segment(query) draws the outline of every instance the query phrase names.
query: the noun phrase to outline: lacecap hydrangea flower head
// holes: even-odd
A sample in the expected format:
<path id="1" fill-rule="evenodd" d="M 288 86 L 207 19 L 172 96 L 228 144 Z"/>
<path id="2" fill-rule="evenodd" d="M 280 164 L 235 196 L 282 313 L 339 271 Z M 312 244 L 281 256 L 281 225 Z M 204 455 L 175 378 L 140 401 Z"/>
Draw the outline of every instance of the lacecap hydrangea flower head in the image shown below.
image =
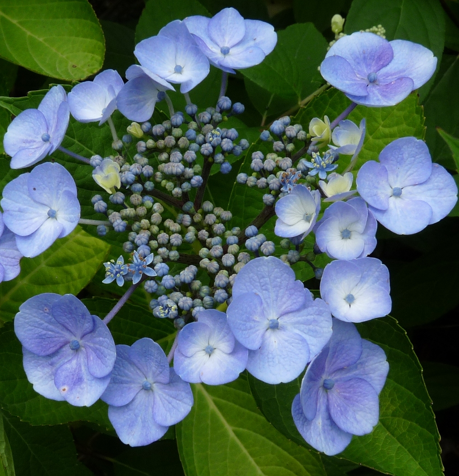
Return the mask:
<path id="1" fill-rule="evenodd" d="M 354 325 L 334 319 L 332 337 L 320 353 L 310 364 L 301 384 L 300 394 L 295 397 L 292 406 L 292 414 L 296 427 L 304 439 L 314 448 L 331 456 L 342 452 L 352 440 L 353 435 L 364 435 L 370 433 L 379 420 L 379 395 L 385 383 L 389 368 L 384 351 L 378 346 L 361 338 Z"/>
<path id="2" fill-rule="evenodd" d="M 320 299 L 314 299 L 309 290 L 305 288 L 302 282 L 295 279 L 295 272 L 279 259 L 274 257 L 263 257 L 249 261 L 236 276 L 233 288 L 233 299 L 227 310 L 228 323 L 237 340 L 249 350 L 247 370 L 258 379 L 271 384 L 291 381 L 300 375 L 306 365 L 323 347 L 331 336 L 331 316 L 327 305 Z"/>
<path id="3" fill-rule="evenodd" d="M 331 47 L 320 67 L 320 71 L 325 80 L 338 89 L 345 93 L 350 100 L 357 104 L 372 107 L 392 106 L 402 101 L 414 90 L 419 88 L 431 78 L 436 69 L 437 59 L 430 50 L 421 45 L 405 40 L 388 41 L 375 34 L 366 32 L 357 32 L 340 39 Z"/>
<path id="4" fill-rule="evenodd" d="M 458 190 L 454 179 L 441 165 L 433 163 L 427 146 L 424 142 L 413 137 L 406 137 L 395 140 L 384 148 L 379 157 L 379 162 L 371 161 L 365 163 L 359 171 L 357 178 L 357 188 L 360 195 L 369 205 L 369 209 L 378 221 L 388 229 L 398 234 L 413 234 L 422 230 L 430 224 L 436 223 L 445 217 L 452 209 L 456 203 Z"/>
<path id="5" fill-rule="evenodd" d="M 96 316 L 91 315 L 82 302 L 73 295 L 60 295 L 52 293 L 46 293 L 32 297 L 22 304 L 14 321 L 15 332 L 23 347 L 23 364 L 28 379 L 33 385 L 36 392 L 52 400 L 65 400 L 73 406 L 89 406 L 95 403 L 106 389 L 110 379 L 110 375 L 115 363 L 116 353 L 114 341 L 106 325 Z"/>

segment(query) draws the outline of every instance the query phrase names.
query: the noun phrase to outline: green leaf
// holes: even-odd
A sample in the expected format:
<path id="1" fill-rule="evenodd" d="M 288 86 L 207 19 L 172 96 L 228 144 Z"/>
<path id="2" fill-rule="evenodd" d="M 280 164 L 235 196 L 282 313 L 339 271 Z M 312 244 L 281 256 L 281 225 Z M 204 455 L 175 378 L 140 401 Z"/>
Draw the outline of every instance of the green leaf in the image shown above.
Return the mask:
<path id="1" fill-rule="evenodd" d="M 193 15 L 211 16 L 204 6 L 196 0 L 188 0 L 184 2 L 181 0 L 148 0 L 140 18 L 136 30 L 136 43 L 150 37 L 158 34 L 161 29 L 174 20 L 183 20 L 185 17 Z M 160 16 L 157 12 L 161 12 Z"/>
<path id="2" fill-rule="evenodd" d="M 163 476 L 180 476 L 184 475 L 181 463 L 179 457 L 175 441 L 167 440 L 162 440 L 146 447 L 130 448 L 123 452 L 113 460 L 114 467 L 116 476 L 150 476 L 152 473 L 152 461 L 154 461 L 154 473 Z"/>
<path id="3" fill-rule="evenodd" d="M 5 109 L 1 108 L 3 109 L 0 109 L 0 137 L 3 138 L 10 123 L 10 116 L 9 112 Z M 0 154 L 4 154 L 3 140 L 1 140 L 0 145 Z"/>
<path id="4" fill-rule="evenodd" d="M 456 171 L 459 172 L 459 139 L 452 136 L 440 128 L 436 129 L 440 135 L 444 140 L 449 147 L 453 156 L 456 166 Z"/>
<path id="5" fill-rule="evenodd" d="M 69 428 L 64 426 L 48 427 L 33 427 L 8 414 L 3 411 L 3 419 L 5 431 L 9 439 L 14 458 L 16 476 L 48 476 L 52 474 L 65 474 L 71 476 L 85 474 L 80 472 L 81 468 L 77 461 L 72 435 Z"/>
<path id="6" fill-rule="evenodd" d="M 86 0 L 55 0 L 51 2 L 44 2 L 36 0 L 4 0 L 0 7 L 0 56 L 14 63 L 43 75 L 64 80 L 78 80 L 83 79 L 95 73 L 102 67 L 104 55 L 104 39 L 102 30 L 91 6 Z"/>
<path id="7" fill-rule="evenodd" d="M 19 309 L 19 306 L 29 298 L 40 293 L 51 292 L 61 294 L 77 294 L 88 284 L 105 258 L 109 249 L 109 245 L 101 240 L 90 236 L 78 226 L 70 235 L 62 239 L 58 239 L 47 251 L 32 259 L 23 258 L 20 263 L 21 267 L 21 274 L 13 280 L 0 284 L 0 313 L 4 322 L 12 320 Z"/>
<path id="8" fill-rule="evenodd" d="M 433 407 L 436 412 L 459 404 L 459 367 L 439 362 L 424 362 L 423 360 L 422 365 L 424 372 L 424 377 L 426 385 L 433 402 Z"/>
<path id="9" fill-rule="evenodd" d="M 33 425 L 56 425 L 80 420 L 87 421 L 100 425 L 104 429 L 112 429 L 107 414 L 108 406 L 100 400 L 90 408 L 76 407 L 71 405 L 66 402 L 49 400 L 35 392 L 32 385 L 28 381 L 22 365 L 22 347 L 14 333 L 12 324 L 8 323 L 0 331 L 0 406 L 8 412 Z"/>
<path id="10" fill-rule="evenodd" d="M 187 476 L 203 475 L 230 476 L 238 474 L 246 476 L 258 475 L 287 476 L 318 476 L 326 474 L 318 456 L 290 441 L 273 428 L 258 411 L 245 379 L 242 375 L 238 380 L 230 384 L 219 386 L 193 385 L 194 405 L 190 413 L 185 420 L 176 426 L 177 440 L 180 456 Z"/>
<path id="11" fill-rule="evenodd" d="M 286 30 L 278 32 L 278 42 L 273 52 L 269 54 L 261 64 L 241 71 L 244 76 L 270 93 L 288 100 L 292 107 L 319 88 L 323 80 L 317 68 L 325 57 L 327 45 L 325 40 L 312 23 L 290 25 Z"/>
<path id="12" fill-rule="evenodd" d="M 431 401 L 424 384 L 421 367 L 406 333 L 393 318 L 387 317 L 382 319 L 376 319 L 357 325 L 361 336 L 381 346 L 385 351 L 390 368 L 386 384 L 380 395 L 380 421 L 371 434 L 360 437 L 354 436 L 350 444 L 339 456 L 355 463 L 394 475 L 441 476 L 442 472 L 439 443 L 439 436 L 431 406 Z M 271 423 L 288 437 L 308 447 L 297 431 L 290 413 L 293 397 L 300 392 L 300 377 L 291 383 L 274 386 L 263 383 L 251 377 L 250 382 L 252 392 L 259 407 Z"/>
<path id="13" fill-rule="evenodd" d="M 135 46 L 135 31 L 117 23 L 106 21 L 101 22 L 106 42 L 106 48 L 105 59 L 103 69 L 116 69 L 123 78 L 129 66 L 136 63 L 136 59 L 133 53 Z"/>
<path id="14" fill-rule="evenodd" d="M 269 21 L 269 18 L 267 10 L 266 2 L 262 0 L 249 0 L 251 1 L 243 0 L 199 0 L 208 10 L 211 16 L 216 14 L 225 8 L 232 7 L 236 9 L 245 19 L 256 19 L 265 21 Z"/>
<path id="15" fill-rule="evenodd" d="M 0 476 L 15 476 L 14 462 L 10 444 L 7 436 L 4 430 L 3 416 L 0 412 Z"/>
<path id="16" fill-rule="evenodd" d="M 383 2 L 379 0 L 354 0 L 345 23 L 345 32 L 349 34 L 356 31 L 365 30 L 374 26 L 381 25 L 385 28 L 387 40 L 403 39 L 421 44 L 431 50 L 438 59 L 438 64 L 440 64 L 443 52 L 445 37 L 445 27 L 444 12 L 439 1 L 426 0 L 405 0 L 401 2 L 397 0 L 387 0 Z M 420 89 L 421 101 L 425 98 L 433 83 L 434 77 Z"/>
<path id="17" fill-rule="evenodd" d="M 352 0 L 323 0 L 319 2 L 305 2 L 302 0 L 293 0 L 293 6 L 296 22 L 300 23 L 313 22 L 317 29 L 322 32 L 326 31 L 331 32 L 331 19 L 334 14 L 340 14 L 344 17 L 347 17 L 347 13 L 352 2 Z"/>

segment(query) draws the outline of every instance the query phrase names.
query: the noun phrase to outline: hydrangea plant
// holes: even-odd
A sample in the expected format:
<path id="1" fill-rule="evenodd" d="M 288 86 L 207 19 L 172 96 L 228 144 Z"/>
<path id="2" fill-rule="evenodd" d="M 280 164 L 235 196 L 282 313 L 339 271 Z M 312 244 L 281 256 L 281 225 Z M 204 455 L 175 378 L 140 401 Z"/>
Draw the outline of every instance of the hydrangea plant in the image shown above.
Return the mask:
<path id="1" fill-rule="evenodd" d="M 136 44 L 115 61 L 108 31 L 106 64 L 96 50 L 85 53 L 85 42 L 104 45 L 89 32 L 73 54 L 54 45 L 48 61 L 29 62 L 29 57 L 13 56 L 13 61 L 54 78 L 48 89 L 31 93 L 27 98 L 0 98 L 4 151 L 0 219 L 0 403 L 4 414 L 0 422 L 0 454 L 3 467 L 12 468 L 11 447 L 17 474 L 32 474 L 32 467 L 20 467 L 16 454 L 39 443 L 41 450 L 32 452 L 49 474 L 65 473 L 71 463 L 80 472 L 82 463 L 46 460 L 49 453 L 71 455 L 74 440 L 81 461 L 96 474 L 112 474 L 117 463 L 135 472 L 164 472 L 173 466 L 177 474 L 243 475 L 352 475 L 360 464 L 394 476 L 417 474 L 441 476 L 437 429 L 417 358 L 401 324 L 408 327 L 432 320 L 432 298 L 409 267 L 440 236 L 445 243 L 457 213 L 457 167 L 424 138 L 424 118 L 417 90 L 424 99 L 442 57 L 437 44 L 417 34 L 386 38 L 379 21 L 360 32 L 359 0 L 353 1 L 348 23 L 338 14 L 331 19 L 333 37 L 310 24 L 282 25 L 271 15 L 258 19 L 230 6 L 210 12 L 197 1 L 149 0 L 136 29 Z M 40 15 L 53 21 L 56 12 L 47 0 Z M 100 27 L 90 8 L 84 20 L 101 34 Z M 67 18 L 75 18 L 72 2 L 61 1 Z M 403 308 L 413 306 L 410 293 L 424 303 L 408 314 Z M 458 303 L 448 294 L 447 310 Z M 424 231 L 415 242 L 408 236 Z M 7 11 L 5 18 L 21 14 Z"/>

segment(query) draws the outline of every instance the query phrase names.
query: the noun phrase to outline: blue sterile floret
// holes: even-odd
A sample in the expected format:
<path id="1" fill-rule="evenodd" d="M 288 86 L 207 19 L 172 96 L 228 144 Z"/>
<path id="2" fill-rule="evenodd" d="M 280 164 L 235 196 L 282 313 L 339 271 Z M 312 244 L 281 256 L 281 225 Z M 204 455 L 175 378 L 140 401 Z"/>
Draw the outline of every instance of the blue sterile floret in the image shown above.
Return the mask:
<path id="1" fill-rule="evenodd" d="M 120 256 L 115 263 L 114 259 L 109 262 L 104 263 L 106 270 L 106 278 L 102 281 L 104 284 L 108 284 L 116 280 L 117 285 L 121 287 L 124 283 L 124 276 L 129 272 L 128 265 L 124 264 L 124 260 L 123 256 Z"/>

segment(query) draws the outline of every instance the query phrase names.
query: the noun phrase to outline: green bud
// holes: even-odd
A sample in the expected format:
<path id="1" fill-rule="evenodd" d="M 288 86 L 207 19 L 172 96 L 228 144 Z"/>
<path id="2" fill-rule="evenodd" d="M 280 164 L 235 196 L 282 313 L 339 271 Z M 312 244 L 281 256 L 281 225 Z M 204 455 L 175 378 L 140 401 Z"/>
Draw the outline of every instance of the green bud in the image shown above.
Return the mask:
<path id="1" fill-rule="evenodd" d="M 165 145 L 164 140 L 158 140 L 156 143 L 156 147 L 160 150 L 164 149 L 165 147 Z"/>
<path id="2" fill-rule="evenodd" d="M 193 221 L 196 223 L 198 223 L 202 221 L 202 215 L 199 213 L 197 213 L 193 215 Z"/>
<path id="3" fill-rule="evenodd" d="M 292 143 L 288 143 L 286 147 L 286 151 L 290 153 L 294 151 L 295 149 L 295 145 Z"/>
<path id="4" fill-rule="evenodd" d="M 150 240 L 148 244 L 148 246 L 152 249 L 157 249 L 159 245 L 158 246 L 158 242 L 155 240 Z"/>
<path id="5" fill-rule="evenodd" d="M 332 17 L 331 22 L 331 28 L 334 34 L 336 35 L 342 32 L 345 19 L 338 14 L 336 14 Z"/>
<path id="6" fill-rule="evenodd" d="M 130 198 L 130 202 L 135 206 L 137 206 L 141 204 L 142 202 L 142 197 L 138 194 L 132 194 Z"/>
<path id="7" fill-rule="evenodd" d="M 140 125 L 136 122 L 132 122 L 130 126 L 127 127 L 127 132 L 133 136 L 138 139 L 142 138 L 144 133 L 143 132 Z"/>
<path id="8" fill-rule="evenodd" d="M 188 139 L 185 137 L 180 137 L 177 144 L 180 149 L 188 149 L 190 143 Z"/>
<path id="9" fill-rule="evenodd" d="M 281 248 L 285 249 L 289 249 L 291 244 L 290 240 L 288 239 L 284 239 L 280 241 L 280 244 Z"/>
<path id="10" fill-rule="evenodd" d="M 207 248 L 201 248 L 199 251 L 199 256 L 202 258 L 207 258 L 209 255 L 209 249 Z"/>
<path id="11" fill-rule="evenodd" d="M 131 219 L 135 217 L 136 215 L 136 210 L 133 208 L 127 208 L 125 209 L 121 209 L 119 213 L 123 219 Z"/>
<path id="12" fill-rule="evenodd" d="M 167 191 L 172 192 L 172 189 L 173 191 L 175 187 L 174 183 L 170 182 L 167 182 L 165 187 Z"/>
<path id="13" fill-rule="evenodd" d="M 169 154 L 167 152 L 163 152 L 159 154 L 158 155 L 158 160 L 162 162 L 167 162 L 169 158 Z"/>
<path id="14" fill-rule="evenodd" d="M 202 171 L 202 167 L 198 164 L 195 164 L 193 167 L 193 171 L 195 175 L 200 175 Z"/>
<path id="15" fill-rule="evenodd" d="M 151 225 L 149 229 L 150 231 L 153 235 L 157 235 L 159 232 L 159 227 L 156 225 Z"/>
<path id="16" fill-rule="evenodd" d="M 156 147 L 156 142 L 154 140 L 151 139 L 147 140 L 146 145 L 146 146 L 148 149 L 152 149 Z"/>
<path id="17" fill-rule="evenodd" d="M 183 131 L 179 128 L 173 128 L 172 131 L 172 136 L 176 139 L 178 139 L 182 137 L 183 133 Z"/>
<path id="18" fill-rule="evenodd" d="M 150 222 L 148 220 L 144 219 L 143 218 L 140 222 L 140 225 L 143 230 L 148 230 L 150 227 Z"/>
<path id="19" fill-rule="evenodd" d="M 153 202 L 149 201 L 145 201 L 147 202 L 144 202 L 144 205 L 146 209 L 151 209 L 153 205 Z"/>
<path id="20" fill-rule="evenodd" d="M 174 137 L 172 136 L 166 136 L 166 138 L 164 140 L 165 146 L 169 148 L 171 148 L 175 146 L 176 142 Z"/>

